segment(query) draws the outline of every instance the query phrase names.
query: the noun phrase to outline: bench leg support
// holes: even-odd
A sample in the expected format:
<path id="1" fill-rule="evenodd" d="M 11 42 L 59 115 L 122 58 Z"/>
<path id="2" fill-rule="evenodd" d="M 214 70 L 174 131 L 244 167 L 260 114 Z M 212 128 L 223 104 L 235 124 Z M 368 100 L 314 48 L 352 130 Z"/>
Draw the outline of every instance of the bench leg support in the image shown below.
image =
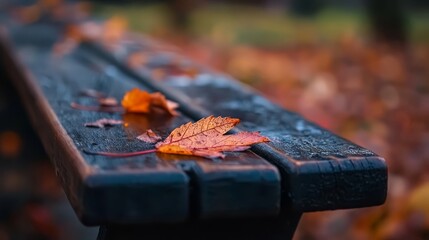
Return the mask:
<path id="1" fill-rule="evenodd" d="M 136 239 L 143 240 L 147 240 L 155 239 L 160 240 L 164 239 L 187 240 L 234 240 L 241 239 L 252 240 L 279 239 L 283 240 L 292 239 L 295 230 L 302 214 L 300 213 L 289 213 L 286 217 L 282 217 L 278 219 L 261 219 L 253 220 L 243 219 L 208 221 L 203 222 L 174 225 L 109 225 L 104 225 L 100 226 L 99 234 L 97 240 L 119 240 L 125 239 L 132 240 Z"/>

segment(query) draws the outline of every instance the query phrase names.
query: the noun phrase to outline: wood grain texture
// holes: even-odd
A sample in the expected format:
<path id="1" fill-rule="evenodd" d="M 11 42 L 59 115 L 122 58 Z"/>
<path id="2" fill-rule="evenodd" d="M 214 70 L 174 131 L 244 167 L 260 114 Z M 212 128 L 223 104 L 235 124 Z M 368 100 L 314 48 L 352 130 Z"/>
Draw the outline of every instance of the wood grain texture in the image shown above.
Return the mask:
<path id="1" fill-rule="evenodd" d="M 284 210 L 291 208 L 298 211 L 314 211 L 372 206 L 382 204 L 385 200 L 387 192 L 387 166 L 385 160 L 369 150 L 356 145 L 306 120 L 298 114 L 285 110 L 264 98 L 254 90 L 224 75 L 206 69 L 176 54 L 164 52 L 150 43 L 132 37 L 122 43 L 124 49 L 121 53 L 104 49 L 93 43 L 89 44 L 94 52 L 122 68 L 126 72 L 135 79 L 153 88 L 159 89 L 172 99 L 186 106 L 180 109 L 195 118 L 207 115 L 214 114 L 235 117 L 242 119 L 242 123 L 237 127 L 237 131 L 258 131 L 272 139 L 271 143 L 255 145 L 252 149 L 278 167 L 281 173 L 284 196 L 282 201 Z M 151 72 L 155 69 L 163 69 L 166 73 L 171 65 L 196 69 L 199 73 L 193 78 L 185 75 L 177 76 L 167 74 L 161 81 L 155 80 Z M 130 54 L 137 51 L 148 52 L 150 57 L 145 65 L 131 67 L 124 64 Z"/>
<path id="2" fill-rule="evenodd" d="M 212 79 L 204 75 L 196 79 L 187 81 L 171 79 L 166 83 L 179 89 L 189 97 L 195 99 L 201 107 L 210 109 L 213 114 L 223 114 L 242 119 L 242 123 L 237 127 L 241 130 L 250 131 L 259 131 L 272 140 L 270 143 L 257 145 L 253 150 L 271 161 L 284 173 L 283 181 L 289 192 L 284 204 L 292 204 L 292 208 L 298 211 L 311 211 L 372 206 L 384 203 L 387 190 L 387 169 L 385 161 L 374 153 L 364 148 L 358 146 L 304 119 L 297 114 L 284 110 L 265 99 L 250 89 L 234 82 L 222 75 L 213 75 Z M 222 92 L 222 97 L 217 93 Z"/>
<path id="3" fill-rule="evenodd" d="M 173 164 L 152 162 L 150 158 L 146 161 L 141 157 L 137 163 L 127 164 L 129 160 L 117 161 L 82 155 L 82 148 L 95 144 L 99 144 L 101 139 L 107 139 L 116 133 L 114 127 L 108 131 L 91 131 L 81 125 L 85 122 L 99 117 L 94 113 L 75 111 L 69 107 L 69 103 L 78 89 L 77 86 L 67 86 L 72 80 L 61 73 L 61 69 L 78 73 L 81 77 L 85 76 L 83 70 L 63 63 L 57 66 L 54 72 L 51 67 L 54 62 L 48 62 L 49 58 L 30 46 L 25 51 L 26 62 L 22 66 L 10 51 L 12 46 L 2 44 L 2 56 L 9 58 L 5 61 L 9 66 L 10 74 L 29 112 L 34 127 L 38 132 L 55 168 L 69 199 L 77 214 L 85 224 L 92 225 L 107 222 L 115 222 L 120 223 L 153 221 L 166 222 L 182 221 L 188 217 L 188 179 L 184 172 L 177 168 Z M 30 72 L 28 66 L 31 61 L 39 72 Z M 114 141 L 103 144 L 117 144 L 120 140 Z M 176 205 L 171 207 L 170 201 L 175 201 Z M 91 81 L 80 81 L 87 84 Z M 45 55 L 50 53 L 45 50 Z"/>
<path id="4" fill-rule="evenodd" d="M 79 91 L 90 88 L 99 90 L 119 99 L 129 90 L 135 87 L 148 90 L 152 90 L 122 74 L 116 67 L 96 59 L 84 49 L 77 48 L 72 54 L 59 58 L 52 58 L 51 47 L 59 33 L 55 27 L 43 25 L 34 25 L 19 29 L 12 28 L 9 36 L 14 43 L 14 48 L 7 46 L 2 47 L 6 57 L 18 52 L 18 58 L 6 59 L 10 64 L 11 74 L 15 76 L 15 85 L 31 113 L 33 122 L 39 133 L 56 169 L 71 203 L 83 222 L 90 225 L 103 223 L 116 224 L 176 222 L 204 218 L 256 216 L 276 216 L 280 208 L 280 177 L 277 169 L 266 161 L 250 151 L 236 154 L 227 154 L 225 161 L 215 161 L 196 157 L 165 154 L 156 154 L 120 159 L 115 159 L 84 154 L 83 150 L 119 152 L 130 152 L 153 148 L 153 144 L 145 143 L 135 138 L 148 129 L 152 129 L 165 138 L 172 129 L 192 120 L 182 113 L 179 117 L 108 113 L 80 111 L 71 108 L 70 103 L 75 100 L 87 105 L 94 104 L 92 99 L 78 97 Z M 102 118 L 123 119 L 127 126 L 116 126 L 104 129 L 84 128 L 83 124 Z"/>

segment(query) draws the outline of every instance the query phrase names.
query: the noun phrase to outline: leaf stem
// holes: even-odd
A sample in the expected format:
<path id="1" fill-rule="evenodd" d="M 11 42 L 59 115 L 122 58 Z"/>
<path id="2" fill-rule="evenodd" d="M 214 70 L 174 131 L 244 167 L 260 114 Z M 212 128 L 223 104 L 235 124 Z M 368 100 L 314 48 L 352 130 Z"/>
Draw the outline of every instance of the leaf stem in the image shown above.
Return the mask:
<path id="1" fill-rule="evenodd" d="M 83 152 L 87 153 L 85 154 L 98 155 L 110 157 L 131 157 L 136 156 L 143 155 L 155 152 L 158 150 L 156 149 L 151 149 L 142 151 L 132 152 L 123 153 L 107 152 L 95 152 L 84 149 Z"/>

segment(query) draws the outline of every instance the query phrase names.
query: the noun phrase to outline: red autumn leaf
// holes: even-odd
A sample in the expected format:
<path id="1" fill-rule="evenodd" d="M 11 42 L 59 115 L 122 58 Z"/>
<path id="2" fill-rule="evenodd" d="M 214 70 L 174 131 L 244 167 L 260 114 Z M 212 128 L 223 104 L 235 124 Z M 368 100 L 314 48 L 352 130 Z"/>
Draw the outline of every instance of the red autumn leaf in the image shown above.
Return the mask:
<path id="1" fill-rule="evenodd" d="M 155 143 L 161 140 L 163 138 L 157 134 L 150 129 L 149 129 L 142 134 L 138 136 L 137 135 L 137 140 L 138 139 L 145 142 L 150 143 Z"/>
<path id="2" fill-rule="evenodd" d="M 122 120 L 110 119 L 102 118 L 104 119 L 100 119 L 94 122 L 86 123 L 84 125 L 85 127 L 89 127 L 104 128 L 106 126 L 111 126 L 116 125 L 123 124 L 123 122 Z"/>

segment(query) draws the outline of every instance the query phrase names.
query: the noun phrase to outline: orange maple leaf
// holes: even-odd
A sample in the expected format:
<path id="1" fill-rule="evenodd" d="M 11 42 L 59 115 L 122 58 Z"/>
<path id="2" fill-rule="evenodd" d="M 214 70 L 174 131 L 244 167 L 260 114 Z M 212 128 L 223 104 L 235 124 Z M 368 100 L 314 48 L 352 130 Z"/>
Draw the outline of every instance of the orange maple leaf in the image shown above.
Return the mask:
<path id="1" fill-rule="evenodd" d="M 269 141 L 269 139 L 259 134 L 259 132 L 241 132 L 237 134 L 229 135 L 223 135 L 238 124 L 240 120 L 236 118 L 222 117 L 216 117 L 211 116 L 202 119 L 195 123 L 188 123 L 177 128 L 162 142 L 155 144 L 158 152 L 178 154 L 199 156 L 211 158 L 224 157 L 223 151 L 242 151 L 248 149 L 252 144 Z"/>
<path id="2" fill-rule="evenodd" d="M 127 112 L 148 113 L 153 110 L 157 108 L 164 110 L 171 115 L 175 116 L 178 113 L 174 110 L 178 107 L 178 104 L 174 102 L 167 100 L 164 95 L 158 92 L 153 93 L 149 93 L 141 90 L 136 87 L 125 94 L 122 100 L 122 105 Z"/>

